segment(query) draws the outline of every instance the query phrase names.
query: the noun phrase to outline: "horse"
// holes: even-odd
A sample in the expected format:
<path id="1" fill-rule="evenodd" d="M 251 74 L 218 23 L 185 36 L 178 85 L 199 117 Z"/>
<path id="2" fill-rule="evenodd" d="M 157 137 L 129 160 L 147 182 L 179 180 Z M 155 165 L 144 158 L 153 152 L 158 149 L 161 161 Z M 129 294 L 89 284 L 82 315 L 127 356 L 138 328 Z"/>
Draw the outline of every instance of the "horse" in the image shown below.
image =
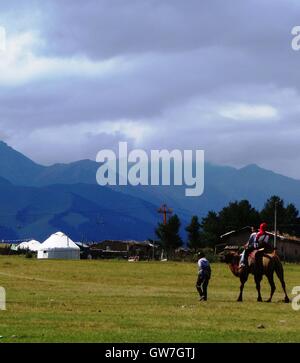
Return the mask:
<path id="1" fill-rule="evenodd" d="M 250 273 L 253 274 L 258 294 L 257 301 L 262 303 L 261 289 L 260 284 L 264 274 L 267 278 L 271 288 L 270 298 L 266 301 L 271 303 L 276 287 L 274 281 L 274 270 L 280 281 L 285 295 L 284 300 L 285 304 L 291 302 L 286 291 L 286 285 L 284 279 L 284 273 L 282 264 L 275 250 L 269 253 L 268 253 L 262 249 L 254 251 L 248 256 L 248 266 L 244 267 L 240 267 L 240 256 L 239 252 L 235 250 L 225 249 L 224 252 L 224 261 L 228 264 L 231 271 L 236 277 L 240 278 L 241 285 L 240 286 L 240 293 L 237 301 L 242 302 L 243 300 L 243 292 L 244 286 L 248 279 Z"/>

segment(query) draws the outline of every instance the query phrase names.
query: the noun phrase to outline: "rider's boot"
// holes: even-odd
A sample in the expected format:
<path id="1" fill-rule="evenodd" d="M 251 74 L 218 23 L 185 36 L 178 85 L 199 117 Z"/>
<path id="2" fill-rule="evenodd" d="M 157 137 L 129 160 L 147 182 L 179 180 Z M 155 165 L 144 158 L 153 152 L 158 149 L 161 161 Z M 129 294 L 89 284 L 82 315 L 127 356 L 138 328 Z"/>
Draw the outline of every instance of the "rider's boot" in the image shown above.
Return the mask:
<path id="1" fill-rule="evenodd" d="M 247 258 L 246 256 L 246 252 L 245 250 L 242 254 L 240 262 L 239 267 L 242 268 L 246 267 L 246 262 Z"/>

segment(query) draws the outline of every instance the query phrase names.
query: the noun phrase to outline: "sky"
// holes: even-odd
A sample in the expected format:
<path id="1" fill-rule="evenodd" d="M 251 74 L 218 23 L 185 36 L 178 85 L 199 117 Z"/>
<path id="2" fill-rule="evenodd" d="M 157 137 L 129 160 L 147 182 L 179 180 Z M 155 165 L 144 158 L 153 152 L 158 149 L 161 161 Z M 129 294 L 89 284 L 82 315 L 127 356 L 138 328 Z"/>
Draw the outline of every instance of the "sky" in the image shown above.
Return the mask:
<path id="1" fill-rule="evenodd" d="M 0 0 L 0 26 L 6 30 L 6 50 L 0 50 L 0 139 L 37 162 L 46 165 L 89 158 L 95 160 L 98 151 L 105 148 L 115 149 L 120 141 L 128 141 L 130 148 L 157 149 L 205 149 L 205 160 L 216 164 L 239 167 L 254 164 L 300 180 L 300 53 L 291 48 L 293 26 L 300 25 L 300 2 L 296 0 L 121 0 L 44 0 L 8 1 Z"/>

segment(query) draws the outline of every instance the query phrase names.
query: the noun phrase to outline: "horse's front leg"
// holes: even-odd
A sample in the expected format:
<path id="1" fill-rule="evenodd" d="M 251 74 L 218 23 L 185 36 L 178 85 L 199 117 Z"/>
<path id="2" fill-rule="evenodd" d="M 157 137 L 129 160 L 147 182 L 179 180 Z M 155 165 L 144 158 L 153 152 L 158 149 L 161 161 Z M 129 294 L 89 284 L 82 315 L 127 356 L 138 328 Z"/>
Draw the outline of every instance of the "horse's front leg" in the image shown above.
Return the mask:
<path id="1" fill-rule="evenodd" d="M 262 279 L 262 275 L 260 274 L 256 275 L 255 276 L 255 281 L 256 287 L 258 294 L 257 300 L 258 302 L 262 302 L 263 301 L 262 299 L 261 292 L 261 288 L 260 284 Z"/>
<path id="2" fill-rule="evenodd" d="M 241 281 L 240 289 L 240 293 L 237 301 L 240 302 L 244 301 L 243 300 L 243 292 L 244 286 L 248 278 L 248 274 L 244 274 L 240 276 L 240 283 Z"/>

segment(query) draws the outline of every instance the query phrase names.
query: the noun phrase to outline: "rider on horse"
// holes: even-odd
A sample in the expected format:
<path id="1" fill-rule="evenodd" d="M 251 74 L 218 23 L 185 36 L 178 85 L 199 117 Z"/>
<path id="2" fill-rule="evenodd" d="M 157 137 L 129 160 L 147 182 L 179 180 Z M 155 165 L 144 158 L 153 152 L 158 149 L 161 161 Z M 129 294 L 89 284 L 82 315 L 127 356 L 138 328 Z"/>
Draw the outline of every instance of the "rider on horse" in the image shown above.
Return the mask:
<path id="1" fill-rule="evenodd" d="M 243 252 L 241 256 L 240 267 L 244 267 L 247 266 L 248 261 L 248 257 L 251 252 L 260 248 L 264 248 L 269 247 L 269 235 L 266 230 L 267 230 L 267 224 L 263 222 L 260 226 L 259 232 L 257 233 L 255 232 L 251 234 L 249 240 L 245 246 L 245 250 Z"/>
<path id="2" fill-rule="evenodd" d="M 243 301 L 243 292 L 244 286 L 250 274 L 253 274 L 258 294 L 257 300 L 262 302 L 261 289 L 261 281 L 264 275 L 266 276 L 271 288 L 270 298 L 266 301 L 271 302 L 274 292 L 276 288 L 273 276 L 275 272 L 281 283 L 285 296 L 284 300 L 287 304 L 290 301 L 286 291 L 286 285 L 284 279 L 284 273 L 282 264 L 271 243 L 269 243 L 270 237 L 266 230 L 268 226 L 262 222 L 259 232 L 250 236 L 250 239 L 243 254 L 243 258 L 242 262 L 245 266 L 247 262 L 248 267 L 242 268 L 240 266 L 240 255 L 238 251 L 230 251 L 229 247 L 224 254 L 224 260 L 229 266 L 232 273 L 239 278 L 241 283 L 238 301 Z M 254 251 L 251 255 L 251 260 L 249 257 L 249 252 Z"/>

